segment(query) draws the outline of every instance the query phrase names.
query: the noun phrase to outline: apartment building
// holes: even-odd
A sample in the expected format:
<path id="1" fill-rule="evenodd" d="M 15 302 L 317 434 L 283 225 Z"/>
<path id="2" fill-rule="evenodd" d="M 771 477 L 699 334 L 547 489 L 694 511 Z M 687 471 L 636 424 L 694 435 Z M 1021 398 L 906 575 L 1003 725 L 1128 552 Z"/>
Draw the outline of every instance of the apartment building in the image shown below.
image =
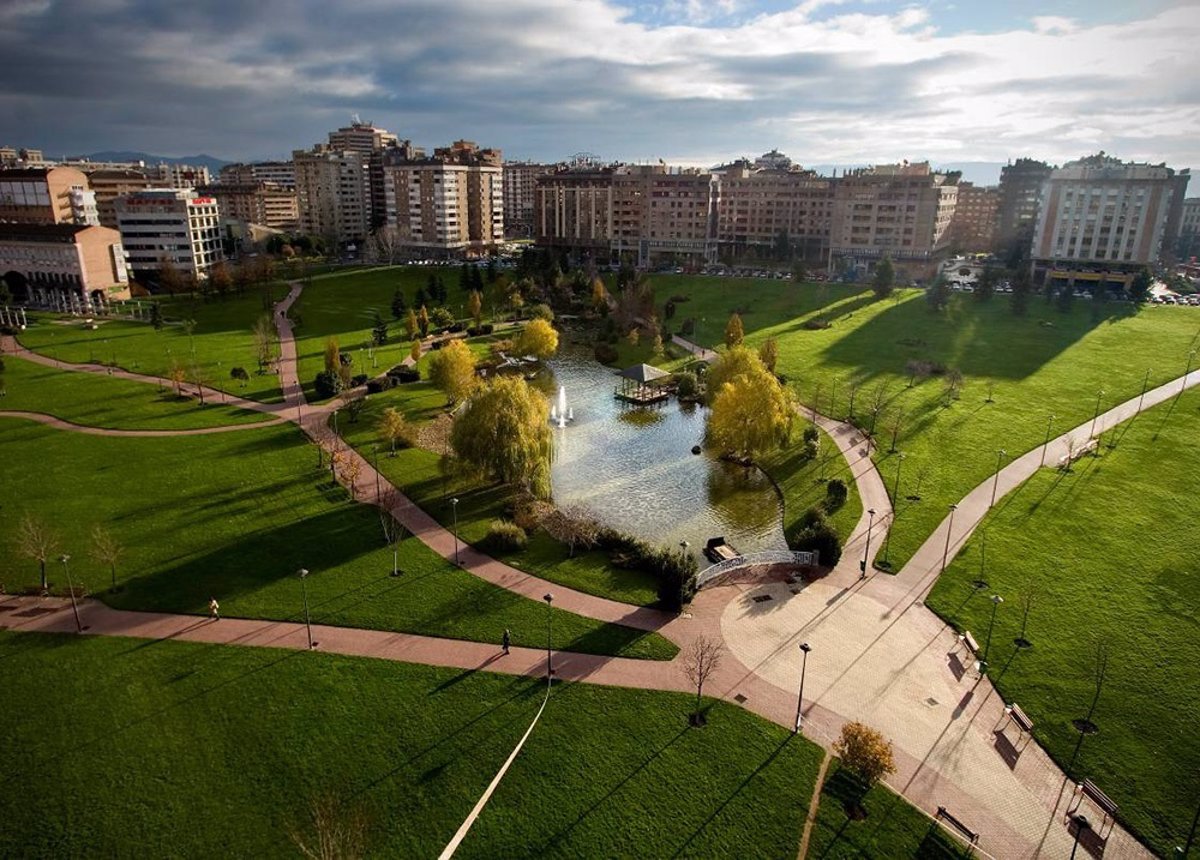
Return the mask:
<path id="1" fill-rule="evenodd" d="M 329 147 L 335 151 L 356 152 L 366 154 L 398 143 L 398 136 L 388 131 L 377 127 L 369 122 L 361 122 L 356 119 L 351 125 L 329 133 L 328 138 Z"/>
<path id="2" fill-rule="evenodd" d="M 997 241 L 998 245 L 1006 245 L 1030 235 L 1039 213 L 1043 187 L 1054 168 L 1047 163 L 1029 158 L 1020 158 L 1002 168 L 998 192 Z"/>
<path id="3" fill-rule="evenodd" d="M 886 255 L 906 277 L 931 277 L 937 260 L 948 246 L 957 199 L 957 175 L 932 172 L 928 163 L 904 163 L 848 171 L 836 184 L 830 238 L 830 265 L 839 258 L 845 266 L 864 273 Z"/>
<path id="4" fill-rule="evenodd" d="M 1179 238 L 1177 242 L 1176 255 L 1181 260 L 1187 260 L 1200 254 L 1200 197 L 1184 199 L 1181 210 Z"/>
<path id="5" fill-rule="evenodd" d="M 951 227 L 953 243 L 957 249 L 966 252 L 991 252 L 996 249 L 998 226 L 1000 195 L 998 188 L 981 186 L 968 182 L 959 182 L 955 211 Z"/>
<path id="6" fill-rule="evenodd" d="M 753 163 L 742 160 L 717 170 L 719 184 L 716 237 L 722 259 L 733 262 L 748 255 L 761 258 L 783 251 L 788 258 L 795 256 L 812 260 L 822 260 L 828 248 L 833 211 L 835 181 L 794 165 L 787 156 L 774 150 L 760 157 Z"/>
<path id="7" fill-rule="evenodd" d="M 224 184 L 267 183 L 290 189 L 295 189 L 295 167 L 291 161 L 265 161 L 267 162 L 237 163 L 223 166 L 218 173 L 218 183 Z"/>
<path id="8" fill-rule="evenodd" d="M 155 276 L 168 261 L 182 272 L 203 279 L 213 264 L 223 259 L 220 229 L 220 212 L 216 198 L 198 195 L 192 189 L 149 189 L 119 198 L 115 205 L 121 239 L 129 266 L 135 276 Z"/>
<path id="9" fill-rule="evenodd" d="M 161 163 L 145 169 L 153 187 L 160 188 L 166 188 L 189 189 L 209 185 L 211 181 L 210 171 L 206 166 L 198 165 Z"/>
<path id="10" fill-rule="evenodd" d="M 402 159 L 384 166 L 385 184 L 390 187 L 389 199 L 394 200 L 394 211 L 389 212 L 388 223 L 396 227 L 400 244 L 410 249 L 442 254 L 469 255 L 480 253 L 502 241 L 504 236 L 502 155 L 498 149 L 481 149 L 475 142 L 460 140 L 448 147 L 435 149 L 433 157 Z"/>
<path id="11" fill-rule="evenodd" d="M 264 182 L 232 183 L 223 182 L 197 189 L 198 194 L 216 199 L 222 218 L 230 218 L 279 230 L 295 230 L 299 223 L 299 213 L 298 196 L 295 190 Z"/>
<path id="12" fill-rule="evenodd" d="M 507 235 L 516 238 L 527 238 L 533 235 L 535 200 L 539 178 L 556 170 L 558 166 L 525 161 L 503 163 L 504 222 Z"/>
<path id="13" fill-rule="evenodd" d="M 1035 281 L 1127 284 L 1141 267 L 1159 262 L 1177 232 L 1182 216 L 1189 171 L 1141 163 L 1126 163 L 1101 153 L 1069 163 L 1051 172 L 1042 193 L 1042 205 L 1033 236 L 1031 255 Z"/>
<path id="14" fill-rule="evenodd" d="M 335 245 L 360 244 L 369 234 L 370 214 L 369 153 L 332 150 L 327 144 L 319 144 L 311 150 L 296 150 L 293 155 L 301 232 L 322 237 Z"/>
<path id="15" fill-rule="evenodd" d="M 120 197 L 150 188 L 151 184 L 144 171 L 139 169 L 103 167 L 85 171 L 95 196 L 99 223 L 103 226 L 116 229 L 117 223 L 115 202 Z"/>
<path id="16" fill-rule="evenodd" d="M 51 224 L 58 223 L 73 224 L 86 224 L 95 217 L 96 200 L 89 196 L 91 189 L 87 176 L 75 168 L 53 166 L 49 167 L 0 169 L 0 221 Z"/>
<path id="17" fill-rule="evenodd" d="M 613 224 L 613 167 L 581 166 L 562 169 L 536 177 L 532 223 L 533 237 L 539 246 L 565 248 L 599 260 L 609 256 Z"/>
<path id="18" fill-rule="evenodd" d="M 129 283 L 120 232 L 96 225 L 0 223 L 0 273 L 16 293 L 35 301 L 46 299 L 46 294 L 52 292 L 75 293 L 85 305 L 99 297 L 106 300 L 129 298 Z"/>
<path id="19" fill-rule="evenodd" d="M 613 175 L 612 251 L 620 259 L 645 267 L 656 261 L 699 263 L 715 261 L 717 256 L 715 208 L 719 189 L 718 179 L 713 173 L 694 169 L 672 168 L 660 165 L 618 166 Z"/>

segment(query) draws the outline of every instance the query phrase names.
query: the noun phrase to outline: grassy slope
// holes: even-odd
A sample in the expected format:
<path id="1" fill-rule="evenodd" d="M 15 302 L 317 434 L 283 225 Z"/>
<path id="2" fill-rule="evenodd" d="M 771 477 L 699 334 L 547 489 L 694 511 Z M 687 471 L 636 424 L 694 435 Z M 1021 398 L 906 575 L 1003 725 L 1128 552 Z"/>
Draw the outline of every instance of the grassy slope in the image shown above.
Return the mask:
<path id="1" fill-rule="evenodd" d="M 506 493 L 502 487 L 480 485 L 461 477 L 443 478 L 438 466 L 438 456 L 422 449 L 399 450 L 396 457 L 379 456 L 380 471 L 420 506 L 449 527 L 454 521 L 454 514 L 446 499 L 458 497 L 457 527 L 460 537 L 470 544 L 483 540 L 491 520 L 504 515 Z M 572 558 L 563 545 L 539 531 L 532 534 L 525 550 L 498 555 L 515 567 L 581 591 L 639 605 L 647 605 L 657 600 L 653 579 L 641 572 L 616 569 L 609 565 L 606 554 L 599 552 L 579 552 Z M 430 420 L 442 411 L 446 398 L 430 383 L 422 381 L 370 397 L 356 425 L 341 421 L 339 426 L 344 438 L 368 457 L 379 440 L 376 428 L 379 415 L 389 406 L 399 409 L 413 422 Z"/>
<path id="2" fill-rule="evenodd" d="M 316 468 L 315 451 L 291 426 L 200 437 L 148 439 L 104 438 L 52 430 L 17 420 L 0 420 L 0 442 L 6 454 L 5 479 L 0 485 L 0 503 L 8 514 L 0 523 L 0 544 L 10 549 L 20 515 L 28 512 L 43 517 L 63 538 L 61 549 L 73 555 L 72 573 L 94 592 L 108 587 L 108 572 L 87 557 L 91 525 L 104 522 L 127 549 L 119 570 L 126 589 L 105 599 L 118 607 L 201 613 L 210 596 L 217 595 L 226 614 L 270 618 L 297 617 L 300 597 L 293 573 L 302 566 L 315 572 L 308 586 L 314 621 L 494 642 L 507 626 L 517 643 L 543 646 L 546 608 L 454 568 L 414 539 L 404 540 L 399 555 L 404 577 L 390 578 L 391 553 L 383 546 L 376 510 L 349 502 L 344 491 Z M 677 651 L 666 639 L 556 611 L 556 646 L 573 650 L 667 659 Z M 8 550 L 0 558 L 0 577 L 10 589 L 32 587 L 38 582 L 36 565 Z M 52 580 L 61 583 L 60 571 L 53 569 Z"/>
<path id="3" fill-rule="evenodd" d="M 0 785 L 0 854 L 7 856 L 297 856 L 287 830 L 306 821 L 310 798 L 327 790 L 368 814 L 370 856 L 431 857 L 441 850 L 524 730 L 541 702 L 544 686 L 536 681 L 321 654 L 166 642 L 0 633 L 0 671 L 6 691 L 0 726 L 8 751 Z M 685 717 L 692 699 L 676 694 L 573 685 L 557 688 L 535 732 L 458 853 L 459 857 L 731 856 L 776 858 L 794 855 L 821 753 L 815 746 L 730 704 L 712 704 L 706 729 L 687 729 Z"/>
<path id="4" fill-rule="evenodd" d="M 256 319 L 264 313 L 262 291 L 254 288 L 242 296 L 206 302 L 200 299 L 174 298 L 163 303 L 163 316 L 169 323 L 159 332 L 146 322 L 100 320 L 97 330 L 87 329 L 76 319 L 57 319 L 49 315 L 40 315 L 19 339 L 26 347 L 64 361 L 114 363 L 128 370 L 166 377 L 174 360 L 187 369 L 190 381 L 193 362 L 201 368 L 206 384 L 264 402 L 276 402 L 282 399 L 276 374 L 258 374 L 252 331 Z M 249 372 L 250 378 L 244 389 L 230 377 L 230 369 L 239 365 Z M 178 321 L 187 318 L 195 319 L 196 323 L 191 339 Z M 287 288 L 277 285 L 271 289 L 271 298 L 276 301 L 286 295 Z"/>
<path id="5" fill-rule="evenodd" d="M 993 640 L 993 679 L 1008 700 L 1016 699 L 1036 723 L 1036 736 L 1062 764 L 1068 764 L 1078 736 L 1069 721 L 1086 715 L 1094 692 L 1092 677 L 1096 644 L 1105 641 L 1111 654 L 1107 679 L 1093 718 L 1101 732 L 1083 743 L 1078 770 L 1096 781 L 1121 807 L 1121 814 L 1163 854 L 1183 839 L 1200 794 L 1200 749 L 1194 734 L 1196 709 L 1200 706 L 1200 565 L 1195 552 L 1194 501 L 1200 456 L 1194 440 L 1200 421 L 1200 393 L 1189 391 L 1176 402 L 1160 405 L 1121 429 L 1118 447 L 1081 461 L 1069 475 L 1046 469 L 1032 478 L 986 519 L 985 579 L 1007 602 L 999 608 Z M 992 607 L 985 596 L 972 598 L 971 582 L 979 577 L 983 534 L 981 530 L 934 588 L 927 605 L 984 641 Z M 1029 614 L 1027 636 L 1035 647 L 1019 654 L 1011 642 L 1019 635 L 1023 611 L 1022 596 L 1031 581 L 1039 592 Z"/>
<path id="6" fill-rule="evenodd" d="M 903 413 L 898 449 L 906 454 L 899 495 L 921 495 L 921 501 L 901 503 L 890 549 L 892 563 L 902 565 L 945 515 L 948 506 L 994 472 L 999 448 L 1017 455 L 1043 442 L 1048 415 L 1055 413 L 1058 430 L 1086 422 L 1093 414 L 1098 390 L 1105 389 L 1101 407 L 1137 396 L 1148 368 L 1151 385 L 1181 375 L 1200 326 L 1200 314 L 1189 308 L 1151 307 L 1095 322 L 1086 301 L 1064 315 L 1035 297 L 1025 318 L 1013 317 L 1004 296 L 984 305 L 959 295 L 945 314 L 931 315 L 919 291 L 899 291 L 895 298 L 877 303 L 869 294 L 846 287 L 757 280 L 743 286 L 734 279 L 654 276 L 659 300 L 677 292 L 693 296 L 676 315 L 697 317 L 697 340 L 710 344 L 720 341 L 730 309 L 740 306 L 751 345 L 773 335 L 780 344 L 779 370 L 788 376 L 803 400 L 836 417 L 847 416 L 852 382 L 859 382 L 854 411 L 868 425 L 875 392 L 882 390 L 882 406 L 876 429 L 882 441 L 875 458 L 891 489 L 896 461 L 889 453 L 891 421 Z M 935 377 L 909 388 L 905 365 L 911 359 L 935 360 L 964 373 L 965 385 L 958 400 L 943 407 L 943 382 Z M 832 319 L 832 328 L 810 332 L 802 327 L 809 315 Z M 987 402 L 989 382 L 993 384 L 993 402 Z"/>
<path id="7" fill-rule="evenodd" d="M 203 405 L 193 398 L 178 398 L 168 386 L 161 392 L 152 385 L 109 377 L 52 368 L 9 356 L 4 356 L 6 370 L 2 377 L 5 395 L 0 401 L 0 409 L 49 413 L 68 421 L 88 426 L 122 429 L 186 429 L 262 421 L 270 417 L 259 413 L 230 407 L 209 401 Z"/>

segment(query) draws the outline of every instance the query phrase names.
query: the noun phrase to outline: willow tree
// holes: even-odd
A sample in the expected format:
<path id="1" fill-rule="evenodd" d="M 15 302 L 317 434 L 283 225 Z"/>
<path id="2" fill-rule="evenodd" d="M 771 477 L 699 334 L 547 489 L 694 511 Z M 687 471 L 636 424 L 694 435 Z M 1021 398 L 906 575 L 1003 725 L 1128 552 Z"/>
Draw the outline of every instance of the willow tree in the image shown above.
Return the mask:
<path id="1" fill-rule="evenodd" d="M 521 355 L 531 355 L 543 361 L 551 357 L 557 351 L 559 338 L 558 333 L 546 320 L 538 318 L 533 320 L 523 329 L 514 346 L 514 351 Z"/>
<path id="2" fill-rule="evenodd" d="M 451 431 L 450 444 L 463 468 L 480 476 L 526 490 L 538 497 L 548 498 L 550 494 L 550 472 L 552 443 L 547 403 L 543 396 L 531 388 L 519 377 L 501 376 L 477 389 L 457 416 Z"/>
<path id="3" fill-rule="evenodd" d="M 449 404 L 454 404 L 468 396 L 476 384 L 475 367 L 475 357 L 463 340 L 452 340 L 441 349 L 434 352 L 429 364 L 429 379 L 447 396 Z"/>
<path id="4" fill-rule="evenodd" d="M 708 399 L 710 405 L 724 383 L 731 380 L 738 375 L 751 373 L 755 370 L 756 362 L 761 365 L 761 361 L 749 348 L 742 346 L 732 348 L 721 354 L 711 366 L 704 378 L 707 387 Z"/>
<path id="5" fill-rule="evenodd" d="M 724 455 L 756 459 L 778 448 L 789 436 L 795 413 L 794 404 L 790 394 L 754 353 L 745 350 L 749 356 L 745 369 L 721 381 L 719 387 L 712 394 L 707 430 L 709 443 Z"/>

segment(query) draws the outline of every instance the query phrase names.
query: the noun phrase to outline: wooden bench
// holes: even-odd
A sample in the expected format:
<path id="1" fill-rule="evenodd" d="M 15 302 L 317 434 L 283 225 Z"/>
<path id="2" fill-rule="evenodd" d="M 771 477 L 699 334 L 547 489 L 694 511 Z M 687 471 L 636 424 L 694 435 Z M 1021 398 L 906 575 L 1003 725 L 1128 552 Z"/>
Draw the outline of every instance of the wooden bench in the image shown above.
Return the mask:
<path id="1" fill-rule="evenodd" d="M 1076 799 L 1073 807 L 1068 810 L 1067 816 L 1068 822 L 1072 815 L 1077 812 L 1085 797 L 1102 812 L 1104 817 L 1099 828 L 1093 829 L 1102 839 L 1107 835 L 1100 832 L 1107 823 L 1111 827 L 1115 822 L 1115 818 L 1118 806 L 1088 778 L 1076 786 Z"/>
<path id="2" fill-rule="evenodd" d="M 970 631 L 966 631 L 959 637 L 961 642 L 964 644 L 971 654 L 978 655 L 981 649 L 977 642 Z"/>
<path id="3" fill-rule="evenodd" d="M 962 822 L 948 811 L 944 806 L 937 807 L 937 819 L 944 820 L 967 838 L 970 844 L 974 845 L 978 842 L 979 834 L 969 828 Z"/>
<path id="4" fill-rule="evenodd" d="M 1031 734 L 1034 726 L 1032 721 L 1019 706 L 1016 702 L 1006 707 L 1005 711 L 1011 721 L 1016 724 L 1022 735 L 1027 734 Z"/>

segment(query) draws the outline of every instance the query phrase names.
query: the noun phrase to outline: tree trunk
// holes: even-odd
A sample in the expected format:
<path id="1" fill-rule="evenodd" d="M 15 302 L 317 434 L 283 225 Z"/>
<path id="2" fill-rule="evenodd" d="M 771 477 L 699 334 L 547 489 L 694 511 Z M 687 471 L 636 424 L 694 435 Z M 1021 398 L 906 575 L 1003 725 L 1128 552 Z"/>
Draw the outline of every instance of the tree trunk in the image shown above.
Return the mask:
<path id="1" fill-rule="evenodd" d="M 41 588 L 43 592 L 48 591 L 48 585 L 46 573 L 46 564 L 44 560 L 39 561 L 41 581 Z"/>

